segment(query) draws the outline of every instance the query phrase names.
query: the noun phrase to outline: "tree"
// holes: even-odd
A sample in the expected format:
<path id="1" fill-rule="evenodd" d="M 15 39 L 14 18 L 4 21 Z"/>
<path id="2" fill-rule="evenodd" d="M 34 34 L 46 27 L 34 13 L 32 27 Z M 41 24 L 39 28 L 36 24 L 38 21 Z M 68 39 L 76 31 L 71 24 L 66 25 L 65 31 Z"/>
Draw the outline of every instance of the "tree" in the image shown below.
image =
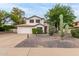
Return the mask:
<path id="1" fill-rule="evenodd" d="M 48 24 L 52 25 L 51 24 L 52 21 L 57 31 L 56 32 L 59 30 L 59 23 L 60 21 L 59 16 L 61 14 L 63 14 L 64 20 L 63 18 L 63 22 L 69 24 L 67 25 L 71 25 L 71 24 L 76 17 L 74 14 L 74 12 L 70 6 L 60 5 L 61 4 L 56 4 L 54 8 L 50 9 L 45 16 L 47 19 Z"/>
<path id="2" fill-rule="evenodd" d="M 26 22 L 24 21 L 23 18 L 25 14 L 25 12 L 20 9 L 19 9 L 15 7 L 14 7 L 11 12 L 11 20 L 13 20 L 15 24 L 22 24 Z"/>
<path id="3" fill-rule="evenodd" d="M 5 21 L 6 23 L 6 18 L 9 17 L 9 13 L 4 10 L 0 10 L 0 26 L 4 25 Z"/>

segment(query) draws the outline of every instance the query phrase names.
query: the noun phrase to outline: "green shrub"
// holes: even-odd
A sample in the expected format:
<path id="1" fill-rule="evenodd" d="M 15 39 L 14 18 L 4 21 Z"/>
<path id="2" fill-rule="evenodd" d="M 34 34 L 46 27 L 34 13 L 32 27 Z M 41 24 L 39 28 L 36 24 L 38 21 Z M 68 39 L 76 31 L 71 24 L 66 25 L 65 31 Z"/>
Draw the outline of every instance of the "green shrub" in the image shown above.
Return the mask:
<path id="1" fill-rule="evenodd" d="M 9 30 L 17 27 L 10 25 L 9 25 L 5 25 L 2 27 L 0 27 L 0 31 L 11 31 Z"/>
<path id="2" fill-rule="evenodd" d="M 35 28 L 33 28 L 32 31 L 33 34 L 36 34 L 37 33 L 37 29 Z"/>
<path id="3" fill-rule="evenodd" d="M 37 28 L 37 34 L 42 34 L 43 32 L 44 31 L 40 28 Z"/>
<path id="4" fill-rule="evenodd" d="M 0 31 L 4 31 L 6 30 L 2 27 L 0 27 Z"/>
<path id="5" fill-rule="evenodd" d="M 42 34 L 43 32 L 43 30 L 39 28 L 33 28 L 32 31 L 33 34 Z"/>
<path id="6" fill-rule="evenodd" d="M 71 29 L 71 33 L 73 37 L 78 38 L 79 38 L 79 28 L 77 28 L 72 30 Z"/>

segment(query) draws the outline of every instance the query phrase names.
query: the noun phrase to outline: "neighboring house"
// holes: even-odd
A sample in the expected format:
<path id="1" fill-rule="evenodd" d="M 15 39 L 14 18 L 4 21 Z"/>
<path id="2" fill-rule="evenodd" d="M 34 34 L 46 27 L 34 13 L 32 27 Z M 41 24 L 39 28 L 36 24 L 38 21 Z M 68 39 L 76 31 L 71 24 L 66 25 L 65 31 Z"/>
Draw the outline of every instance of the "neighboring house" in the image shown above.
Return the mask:
<path id="1" fill-rule="evenodd" d="M 74 27 L 79 27 L 79 21 L 76 21 L 73 23 Z"/>
<path id="2" fill-rule="evenodd" d="M 4 25 L 13 25 L 14 23 L 10 18 L 10 17 L 5 18 L 7 19 L 2 20 L 2 23 L 4 23 Z"/>
<path id="3" fill-rule="evenodd" d="M 32 29 L 35 28 L 41 28 L 42 29 L 44 33 L 48 33 L 48 25 L 49 24 L 45 23 L 45 19 L 37 16 L 31 16 L 33 17 L 26 18 L 26 24 L 17 25 L 17 33 L 22 34 L 32 34 Z"/>

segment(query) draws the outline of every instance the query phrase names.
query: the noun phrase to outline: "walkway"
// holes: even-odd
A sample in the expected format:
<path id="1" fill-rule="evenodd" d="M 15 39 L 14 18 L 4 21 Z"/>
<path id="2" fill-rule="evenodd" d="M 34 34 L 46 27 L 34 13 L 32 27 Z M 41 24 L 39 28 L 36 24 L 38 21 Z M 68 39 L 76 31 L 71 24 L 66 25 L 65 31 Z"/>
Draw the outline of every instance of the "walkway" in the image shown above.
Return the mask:
<path id="1" fill-rule="evenodd" d="M 0 56 L 79 56 L 79 48 L 0 48 Z"/>

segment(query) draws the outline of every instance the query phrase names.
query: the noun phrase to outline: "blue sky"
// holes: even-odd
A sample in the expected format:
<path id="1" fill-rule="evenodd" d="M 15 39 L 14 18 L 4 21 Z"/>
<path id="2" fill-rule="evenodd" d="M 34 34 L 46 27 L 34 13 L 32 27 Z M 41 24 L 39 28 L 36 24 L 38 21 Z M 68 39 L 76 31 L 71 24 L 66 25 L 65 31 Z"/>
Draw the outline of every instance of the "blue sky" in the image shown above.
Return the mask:
<path id="1" fill-rule="evenodd" d="M 0 9 L 6 10 L 6 11 L 10 12 L 11 11 L 13 7 L 18 7 L 18 8 L 23 10 L 24 12 L 25 10 L 26 15 L 24 16 L 28 17 L 34 15 L 35 15 L 39 16 L 44 17 L 44 16 L 48 10 L 55 6 L 55 3 L 4 3 L 0 4 Z M 73 11 L 74 9 L 74 13 L 77 17 L 76 20 L 79 20 L 79 4 L 78 3 L 74 3 L 72 4 L 73 3 L 69 4 L 66 3 L 62 5 L 70 5 L 68 6 L 72 7 Z"/>

